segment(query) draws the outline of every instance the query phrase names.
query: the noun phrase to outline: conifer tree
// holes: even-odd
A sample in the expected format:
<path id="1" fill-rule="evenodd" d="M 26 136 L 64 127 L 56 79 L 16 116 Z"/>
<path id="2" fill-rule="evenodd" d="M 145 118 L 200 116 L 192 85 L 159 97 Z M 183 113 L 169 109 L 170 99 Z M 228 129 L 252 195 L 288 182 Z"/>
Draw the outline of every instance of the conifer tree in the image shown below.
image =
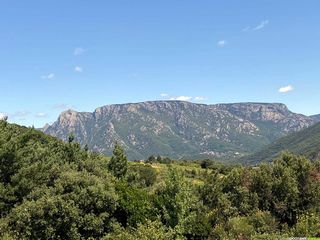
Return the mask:
<path id="1" fill-rule="evenodd" d="M 128 165 L 127 157 L 126 157 L 123 149 L 116 141 L 115 146 L 113 151 L 113 155 L 108 165 L 109 171 L 113 173 L 113 175 L 119 179 L 123 178 L 126 174 Z"/>

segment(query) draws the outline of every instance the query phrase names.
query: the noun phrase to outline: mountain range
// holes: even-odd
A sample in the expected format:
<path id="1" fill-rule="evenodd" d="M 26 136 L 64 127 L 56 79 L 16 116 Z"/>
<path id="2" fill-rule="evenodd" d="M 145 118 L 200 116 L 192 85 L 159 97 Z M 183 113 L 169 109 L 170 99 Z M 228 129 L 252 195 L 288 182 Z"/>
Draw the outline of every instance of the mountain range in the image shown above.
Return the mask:
<path id="1" fill-rule="evenodd" d="M 72 110 L 68 110 L 62 113 L 52 125 L 46 125 L 41 131 L 67 141 L 69 134 L 74 134 L 76 140 L 82 145 L 87 145 L 93 151 L 110 155 L 115 141 L 119 142 L 125 149 L 130 159 L 144 159 L 152 154 L 166 156 L 178 159 L 210 158 L 223 159 L 232 159 L 252 154 L 275 140 L 294 132 L 307 128 L 320 121 L 320 115 L 308 116 L 291 112 L 283 103 L 240 103 L 207 105 L 181 101 L 150 101 L 146 102 L 109 105 L 97 108 L 94 112 L 79 112 Z"/>

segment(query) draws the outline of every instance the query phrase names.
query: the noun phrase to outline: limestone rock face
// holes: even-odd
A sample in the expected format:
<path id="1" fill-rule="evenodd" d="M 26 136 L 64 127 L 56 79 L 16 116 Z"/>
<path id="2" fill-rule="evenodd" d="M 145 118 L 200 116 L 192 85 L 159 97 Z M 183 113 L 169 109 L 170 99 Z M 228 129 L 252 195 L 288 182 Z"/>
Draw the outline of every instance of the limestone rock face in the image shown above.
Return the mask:
<path id="1" fill-rule="evenodd" d="M 230 158 L 255 151 L 274 140 L 289 133 L 298 131 L 311 125 L 320 120 L 314 117 L 310 117 L 291 112 L 284 104 L 248 103 L 206 105 L 180 101 L 151 101 L 149 102 L 109 105 L 98 108 L 92 113 L 84 112 L 78 112 L 70 110 L 63 112 L 55 123 L 50 126 L 45 126 L 42 130 L 46 133 L 66 140 L 72 132 L 75 136 L 77 141 L 83 145 L 87 144 L 94 151 L 110 154 L 115 141 L 120 142 L 125 148 L 130 159 L 141 159 L 153 154 L 158 154 L 176 158 L 203 158 L 207 157 Z"/>

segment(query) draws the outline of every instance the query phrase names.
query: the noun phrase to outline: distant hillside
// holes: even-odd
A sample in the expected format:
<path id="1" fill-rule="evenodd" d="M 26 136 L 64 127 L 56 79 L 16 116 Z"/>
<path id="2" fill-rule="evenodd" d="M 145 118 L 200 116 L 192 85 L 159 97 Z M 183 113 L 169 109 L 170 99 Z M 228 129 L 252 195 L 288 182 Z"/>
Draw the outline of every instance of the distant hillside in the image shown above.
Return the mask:
<path id="1" fill-rule="evenodd" d="M 244 163 L 252 164 L 257 163 L 264 161 L 270 161 L 274 158 L 278 156 L 284 151 L 289 151 L 296 154 L 303 155 L 311 159 L 314 159 L 320 157 L 320 123 L 315 124 L 315 125 L 308 128 L 279 139 L 264 148 L 256 153 L 247 157 L 243 157 L 240 161 Z"/>
<path id="2" fill-rule="evenodd" d="M 320 122 L 320 114 L 316 115 L 311 116 L 311 118 L 317 122 Z"/>
<path id="3" fill-rule="evenodd" d="M 130 159 L 142 159 L 154 154 L 158 154 L 178 159 L 183 158 L 233 158 L 254 152 L 278 138 L 312 125 L 316 121 L 309 117 L 291 112 L 284 104 L 248 103 L 206 105 L 180 101 L 154 101 L 148 102 L 110 105 L 98 108 L 93 113 L 87 112 L 78 112 L 70 110 L 62 113 L 54 124 L 44 127 L 44 132 L 66 141 L 70 133 L 74 133 L 77 141 L 83 145 L 87 144 L 92 150 L 110 155 L 114 142 L 118 141 L 123 145 Z"/>

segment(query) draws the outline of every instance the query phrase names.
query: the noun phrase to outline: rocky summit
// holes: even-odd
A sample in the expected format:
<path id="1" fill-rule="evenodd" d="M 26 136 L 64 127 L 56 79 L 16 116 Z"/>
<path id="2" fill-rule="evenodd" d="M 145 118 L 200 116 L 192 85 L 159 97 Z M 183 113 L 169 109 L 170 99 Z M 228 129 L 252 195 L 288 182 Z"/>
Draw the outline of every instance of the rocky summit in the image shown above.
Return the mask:
<path id="1" fill-rule="evenodd" d="M 207 105 L 181 101 L 151 101 L 147 102 L 109 105 L 98 108 L 92 113 L 88 112 L 78 112 L 71 110 L 66 111 L 61 114 L 56 122 L 51 125 L 46 125 L 42 130 L 46 133 L 67 141 L 69 134 L 74 134 L 77 141 L 82 145 L 87 145 L 93 151 L 110 154 L 115 141 L 121 143 L 125 149 L 130 159 L 142 159 L 152 155 L 161 155 L 180 159 L 207 158 L 228 159 L 242 156 L 254 152 L 273 141 L 292 132 L 296 132 L 312 125 L 320 119 L 291 112 L 284 104 L 274 103 L 240 103 Z"/>

